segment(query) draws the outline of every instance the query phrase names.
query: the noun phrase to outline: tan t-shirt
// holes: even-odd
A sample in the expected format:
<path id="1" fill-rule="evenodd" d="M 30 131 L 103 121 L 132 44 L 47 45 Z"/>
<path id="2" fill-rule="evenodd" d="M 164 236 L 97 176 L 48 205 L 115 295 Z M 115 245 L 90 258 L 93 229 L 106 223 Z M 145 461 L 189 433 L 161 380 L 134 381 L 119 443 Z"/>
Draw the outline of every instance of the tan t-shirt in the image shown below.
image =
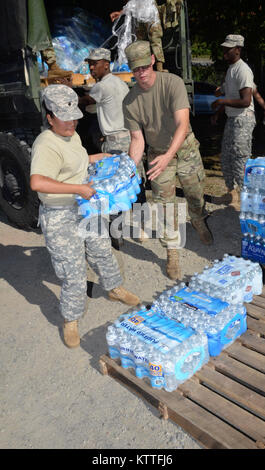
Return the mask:
<path id="1" fill-rule="evenodd" d="M 147 144 L 151 147 L 159 151 L 164 152 L 169 148 L 171 141 L 176 130 L 176 125 L 174 119 L 174 112 L 181 109 L 190 108 L 188 97 L 184 81 L 179 77 L 170 73 L 160 72 L 156 72 L 156 79 L 154 85 L 147 90 L 141 89 L 137 83 L 132 88 L 123 101 L 123 108 L 125 123 L 125 127 L 131 131 L 143 130 Z"/>
<path id="2" fill-rule="evenodd" d="M 75 132 L 74 136 L 68 137 L 63 137 L 56 134 L 50 130 L 46 130 L 38 136 L 33 145 L 32 150 L 31 175 L 37 174 L 51 178 L 60 182 L 71 184 L 81 184 L 87 175 L 88 159 L 88 155 L 86 150 L 82 145 L 79 135 Z M 73 205 L 75 202 L 75 194 L 54 194 L 38 193 L 39 199 L 45 204 L 51 206 L 56 206 Z"/>

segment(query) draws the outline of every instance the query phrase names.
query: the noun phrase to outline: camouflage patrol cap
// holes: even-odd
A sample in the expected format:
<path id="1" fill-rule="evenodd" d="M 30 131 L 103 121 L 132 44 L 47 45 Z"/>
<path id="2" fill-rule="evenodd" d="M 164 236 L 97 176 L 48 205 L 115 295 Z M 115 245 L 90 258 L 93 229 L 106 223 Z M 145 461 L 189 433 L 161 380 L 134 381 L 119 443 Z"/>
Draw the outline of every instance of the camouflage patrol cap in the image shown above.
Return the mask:
<path id="1" fill-rule="evenodd" d="M 225 42 L 221 44 L 221 46 L 230 48 L 238 46 L 243 47 L 244 45 L 244 37 L 240 35 L 236 35 L 230 34 L 231 35 L 227 35 L 225 39 Z"/>
<path id="2" fill-rule="evenodd" d="M 103 48 L 99 48 L 95 49 L 91 49 L 89 55 L 85 60 L 85 61 L 92 60 L 105 60 L 110 62 L 111 60 L 111 54 L 110 50 Z"/>
<path id="3" fill-rule="evenodd" d="M 149 41 L 143 41 L 139 40 L 132 43 L 125 49 L 125 53 L 127 58 L 130 69 L 133 70 L 139 67 L 150 65 L 151 65 L 152 61 L 150 45 Z"/>
<path id="4" fill-rule="evenodd" d="M 80 119 L 84 115 L 81 111 L 78 106 L 78 96 L 74 90 L 68 86 L 60 84 L 54 84 L 46 87 L 42 93 L 42 97 L 46 106 L 48 110 L 52 111 L 56 117 L 63 121 L 68 121 Z"/>

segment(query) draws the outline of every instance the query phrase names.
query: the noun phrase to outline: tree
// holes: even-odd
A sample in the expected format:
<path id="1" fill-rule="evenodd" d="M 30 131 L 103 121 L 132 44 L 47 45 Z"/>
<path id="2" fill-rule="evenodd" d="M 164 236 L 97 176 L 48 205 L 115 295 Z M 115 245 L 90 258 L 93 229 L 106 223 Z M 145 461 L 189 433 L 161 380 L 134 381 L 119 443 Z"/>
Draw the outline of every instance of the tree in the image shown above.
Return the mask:
<path id="1" fill-rule="evenodd" d="M 222 49 L 220 45 L 224 41 L 226 34 L 240 34 L 244 36 L 245 40 L 244 57 L 248 62 L 254 73 L 256 82 L 261 83 L 264 81 L 265 36 L 265 5 L 263 0 L 230 0 L 226 2 L 223 0 L 204 0 L 202 3 L 197 0 L 188 0 L 189 19 L 190 27 L 191 41 L 198 44 L 205 43 L 211 52 L 211 58 L 215 61 L 222 58 Z"/>

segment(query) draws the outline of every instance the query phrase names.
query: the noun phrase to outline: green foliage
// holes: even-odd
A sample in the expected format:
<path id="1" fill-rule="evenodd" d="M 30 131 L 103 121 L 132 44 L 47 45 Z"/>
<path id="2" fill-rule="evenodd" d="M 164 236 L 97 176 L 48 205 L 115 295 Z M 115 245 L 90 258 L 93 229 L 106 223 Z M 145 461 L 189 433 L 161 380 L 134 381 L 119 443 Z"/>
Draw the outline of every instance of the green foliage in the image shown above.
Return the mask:
<path id="1" fill-rule="evenodd" d="M 210 49 L 205 41 L 201 41 L 203 42 L 193 42 L 192 45 L 191 50 L 193 58 L 194 57 L 210 57 L 211 55 L 211 49 Z"/>
<path id="2" fill-rule="evenodd" d="M 255 78 L 258 82 L 258 77 L 262 78 L 264 71 L 265 45 L 265 4 L 264 0 L 231 0 L 227 1 L 221 0 L 204 0 L 202 3 L 197 0 L 187 0 L 191 40 L 193 55 L 197 50 L 200 54 L 209 49 L 209 54 L 213 61 L 222 60 L 222 49 L 221 44 L 224 40 L 227 34 L 240 34 L 244 36 L 245 40 L 245 57 L 247 57 L 256 77 Z"/>
<path id="3" fill-rule="evenodd" d="M 193 65 L 192 68 L 192 76 L 194 81 L 203 82 L 207 82 L 214 85 L 219 86 L 223 81 L 225 72 L 221 70 L 219 70 L 213 65 L 207 66 L 197 65 Z"/>

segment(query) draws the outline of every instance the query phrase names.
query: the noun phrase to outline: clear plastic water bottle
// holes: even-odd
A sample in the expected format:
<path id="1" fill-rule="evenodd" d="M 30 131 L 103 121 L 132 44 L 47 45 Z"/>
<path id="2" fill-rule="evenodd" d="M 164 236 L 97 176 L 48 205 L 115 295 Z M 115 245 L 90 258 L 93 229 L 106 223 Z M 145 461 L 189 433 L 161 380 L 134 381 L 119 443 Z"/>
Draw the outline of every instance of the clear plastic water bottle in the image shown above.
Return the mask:
<path id="1" fill-rule="evenodd" d="M 245 213 L 249 211 L 250 209 L 250 191 L 249 187 L 245 185 L 242 189 L 240 195 L 240 208 L 241 212 Z"/>
<path id="2" fill-rule="evenodd" d="M 241 231 L 243 234 L 246 233 L 247 229 L 246 220 L 246 213 L 242 211 L 241 210 L 239 218 L 240 222 Z"/>

